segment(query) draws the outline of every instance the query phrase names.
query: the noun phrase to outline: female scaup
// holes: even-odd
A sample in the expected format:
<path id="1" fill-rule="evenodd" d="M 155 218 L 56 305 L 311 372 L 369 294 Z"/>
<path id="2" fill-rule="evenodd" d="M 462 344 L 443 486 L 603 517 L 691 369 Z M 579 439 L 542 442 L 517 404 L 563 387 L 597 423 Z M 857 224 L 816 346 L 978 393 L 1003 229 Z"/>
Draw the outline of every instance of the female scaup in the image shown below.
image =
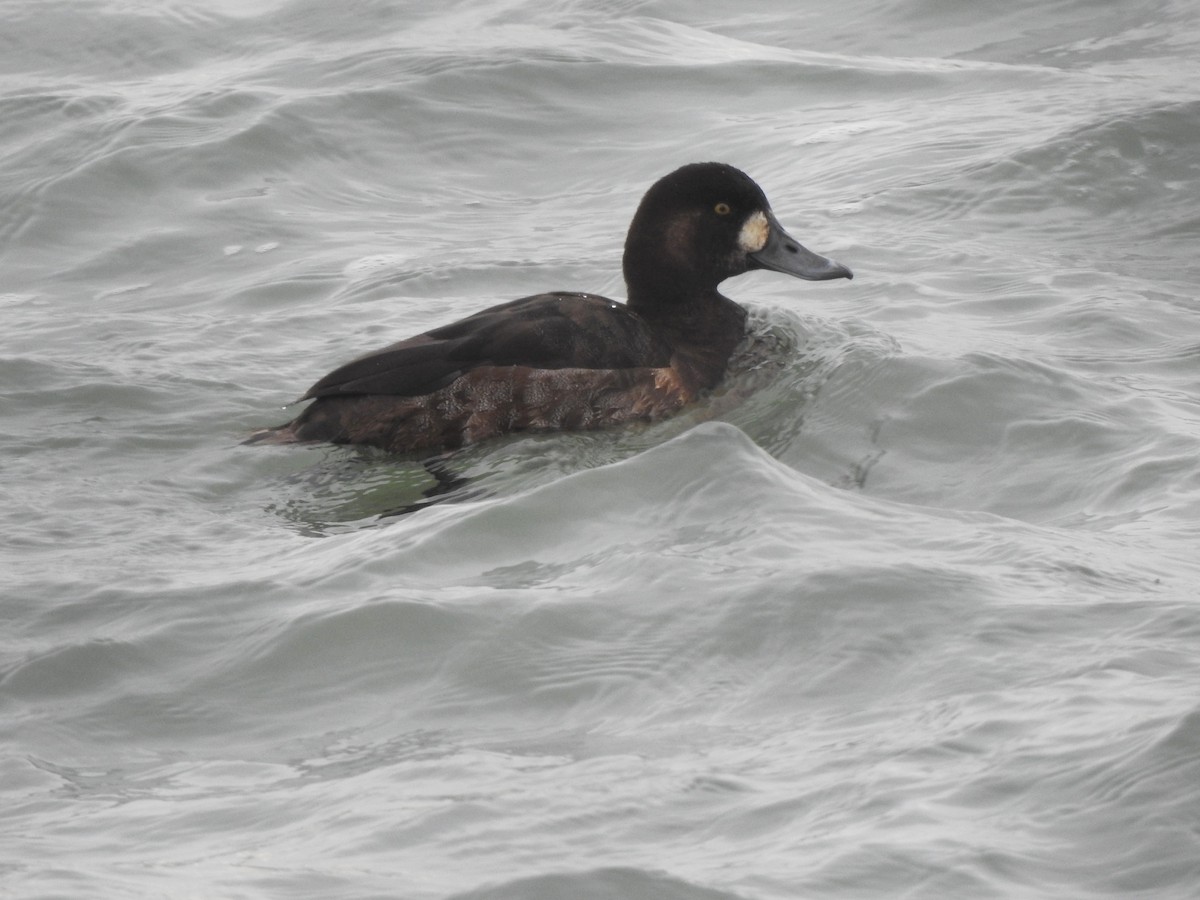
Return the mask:
<path id="1" fill-rule="evenodd" d="M 557 292 L 541 294 L 499 305 L 360 357 L 323 377 L 301 399 L 315 401 L 290 423 L 254 435 L 252 442 L 286 443 L 319 441 L 370 445 L 397 452 L 450 450 L 509 432 L 590 429 L 669 416 L 721 381 L 733 350 L 744 337 L 746 310 L 716 290 L 721 281 L 752 269 L 769 269 L 812 281 L 854 277 L 848 268 L 807 250 L 787 234 L 776 219 L 761 188 L 743 172 L 725 164 L 701 163 L 683 166 L 655 183 L 644 196 L 630 225 L 622 261 L 629 299 L 625 305 L 592 294 Z"/>

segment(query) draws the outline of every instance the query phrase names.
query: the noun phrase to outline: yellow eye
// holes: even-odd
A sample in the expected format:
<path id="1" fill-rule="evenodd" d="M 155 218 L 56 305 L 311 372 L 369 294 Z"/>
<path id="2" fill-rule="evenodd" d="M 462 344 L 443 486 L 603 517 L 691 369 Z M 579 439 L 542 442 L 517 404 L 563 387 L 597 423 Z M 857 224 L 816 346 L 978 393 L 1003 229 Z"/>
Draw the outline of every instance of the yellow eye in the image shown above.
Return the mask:
<path id="1" fill-rule="evenodd" d="M 717 214 L 723 216 L 730 214 L 732 210 L 730 205 L 724 202 L 719 202 L 715 205 L 714 209 Z"/>

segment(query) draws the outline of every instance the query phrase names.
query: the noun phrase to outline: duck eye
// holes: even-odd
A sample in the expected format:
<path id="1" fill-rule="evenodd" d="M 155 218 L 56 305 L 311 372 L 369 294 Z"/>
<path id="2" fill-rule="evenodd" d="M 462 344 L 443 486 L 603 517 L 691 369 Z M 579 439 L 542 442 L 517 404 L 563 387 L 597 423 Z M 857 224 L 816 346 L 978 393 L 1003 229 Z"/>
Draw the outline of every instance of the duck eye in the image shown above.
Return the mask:
<path id="1" fill-rule="evenodd" d="M 723 216 L 730 214 L 732 210 L 730 204 L 723 202 L 719 202 L 715 205 L 714 209 L 717 214 Z"/>

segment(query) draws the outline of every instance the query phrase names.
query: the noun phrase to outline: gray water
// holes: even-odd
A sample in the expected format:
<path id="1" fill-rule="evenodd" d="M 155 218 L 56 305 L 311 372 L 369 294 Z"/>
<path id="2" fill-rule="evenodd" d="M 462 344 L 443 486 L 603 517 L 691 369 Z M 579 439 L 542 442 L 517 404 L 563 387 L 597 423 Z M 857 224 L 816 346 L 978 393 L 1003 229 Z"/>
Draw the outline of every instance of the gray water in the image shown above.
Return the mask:
<path id="1" fill-rule="evenodd" d="M 0 568 L 0 895 L 24 898 L 666 898 L 670 899 L 1200 897 L 1200 261 L 1200 19 L 1191 0 L 689 2 L 472 0 L 455 3 L 11 0 L 0 5 Z M 795 236 L 856 270 L 855 281 L 811 285 L 763 272 L 727 282 L 771 356 L 674 420 L 611 433 L 519 437 L 472 448 L 455 462 L 470 490 L 403 516 L 432 482 L 412 461 L 345 448 L 241 446 L 319 376 L 355 355 L 500 301 L 555 288 L 623 295 L 619 264 L 624 231 L 643 190 L 678 164 L 726 160 L 756 177 Z"/>

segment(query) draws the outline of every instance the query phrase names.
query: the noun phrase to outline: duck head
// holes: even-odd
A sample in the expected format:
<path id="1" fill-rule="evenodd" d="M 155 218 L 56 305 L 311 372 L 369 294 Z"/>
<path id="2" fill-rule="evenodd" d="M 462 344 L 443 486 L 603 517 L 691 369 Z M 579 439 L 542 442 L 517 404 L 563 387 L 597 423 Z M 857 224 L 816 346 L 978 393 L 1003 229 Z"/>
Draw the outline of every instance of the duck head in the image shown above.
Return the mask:
<path id="1" fill-rule="evenodd" d="M 631 305 L 666 301 L 700 291 L 714 291 L 721 281 L 753 269 L 768 269 L 811 281 L 854 277 L 849 268 L 809 250 L 787 233 L 772 211 L 763 190 L 747 175 L 734 167 L 719 163 L 698 163 L 684 166 L 659 180 L 645 194 L 631 224 L 625 247 L 624 268 Z"/>

